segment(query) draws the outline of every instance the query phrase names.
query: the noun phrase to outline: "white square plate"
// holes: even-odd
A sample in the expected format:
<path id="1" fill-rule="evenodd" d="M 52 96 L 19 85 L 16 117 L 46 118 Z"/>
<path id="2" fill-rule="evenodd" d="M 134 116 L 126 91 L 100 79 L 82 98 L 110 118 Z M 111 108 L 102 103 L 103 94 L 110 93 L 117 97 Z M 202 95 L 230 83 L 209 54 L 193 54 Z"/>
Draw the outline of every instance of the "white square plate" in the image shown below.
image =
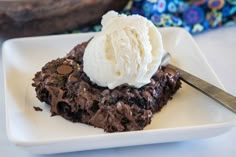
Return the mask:
<path id="1" fill-rule="evenodd" d="M 227 131 L 236 124 L 236 115 L 202 94 L 185 84 L 181 88 L 174 97 L 161 111 L 154 116 L 151 124 L 142 131 L 127 132 L 119 133 L 104 133 L 103 130 L 79 123 L 73 123 L 66 120 L 59 116 L 51 117 L 48 105 L 40 102 L 36 97 L 35 91 L 31 85 L 34 74 L 41 69 L 44 64 L 53 59 L 64 56 L 76 45 L 81 42 L 89 39 L 94 34 L 91 33 L 87 34 L 81 34 L 63 35 L 39 37 L 15 39 L 6 41 L 3 46 L 3 62 L 6 108 L 6 120 L 8 137 L 13 143 L 34 153 L 44 154 L 106 148 L 146 144 L 178 141 L 216 136 Z M 222 88 L 222 86 L 189 33 L 182 29 L 178 28 L 160 28 L 162 34 L 165 49 L 173 55 L 172 63 L 189 72 L 217 86 Z M 38 106 L 42 108 L 44 112 L 36 112 L 32 106 Z"/>

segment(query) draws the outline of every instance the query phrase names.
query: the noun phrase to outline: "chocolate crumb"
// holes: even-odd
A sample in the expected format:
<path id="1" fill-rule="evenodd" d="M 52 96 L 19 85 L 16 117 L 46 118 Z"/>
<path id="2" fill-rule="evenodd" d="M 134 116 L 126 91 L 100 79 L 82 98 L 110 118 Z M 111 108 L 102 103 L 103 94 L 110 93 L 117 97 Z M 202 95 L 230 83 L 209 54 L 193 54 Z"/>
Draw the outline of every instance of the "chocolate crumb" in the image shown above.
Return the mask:
<path id="1" fill-rule="evenodd" d="M 41 111 L 42 112 L 44 110 L 39 107 L 33 106 L 34 110 L 37 111 Z"/>

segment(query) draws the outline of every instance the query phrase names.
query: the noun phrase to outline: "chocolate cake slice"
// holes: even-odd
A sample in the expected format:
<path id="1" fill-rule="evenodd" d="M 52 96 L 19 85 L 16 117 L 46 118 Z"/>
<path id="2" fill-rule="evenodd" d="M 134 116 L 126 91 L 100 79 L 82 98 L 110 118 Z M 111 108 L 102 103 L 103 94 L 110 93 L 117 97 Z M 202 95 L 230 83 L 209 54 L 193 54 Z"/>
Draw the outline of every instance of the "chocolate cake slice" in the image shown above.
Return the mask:
<path id="1" fill-rule="evenodd" d="M 142 130 L 146 125 L 150 124 L 153 114 L 159 111 L 176 92 L 180 88 L 181 84 L 179 77 L 179 73 L 176 71 L 167 67 L 160 67 L 151 79 L 150 83 L 138 89 L 127 85 L 118 86 L 117 88 L 111 89 L 100 87 L 90 81 L 89 79 L 83 71 L 83 54 L 88 42 L 77 45 L 66 57 L 51 61 L 44 66 L 41 71 L 36 73 L 32 84 L 36 91 L 37 97 L 41 102 L 45 102 L 51 106 L 51 111 L 52 115 L 60 115 L 66 119 L 75 122 L 80 122 L 97 127 L 102 128 L 107 132 L 116 132 L 138 130 Z"/>

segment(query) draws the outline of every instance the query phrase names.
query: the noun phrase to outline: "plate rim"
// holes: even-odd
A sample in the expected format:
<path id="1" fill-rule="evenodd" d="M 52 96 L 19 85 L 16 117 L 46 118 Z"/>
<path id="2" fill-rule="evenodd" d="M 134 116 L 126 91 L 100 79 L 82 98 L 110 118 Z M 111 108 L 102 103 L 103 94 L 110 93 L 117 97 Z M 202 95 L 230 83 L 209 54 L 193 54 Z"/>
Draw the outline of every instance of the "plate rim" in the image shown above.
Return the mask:
<path id="1" fill-rule="evenodd" d="M 227 122 L 223 122 L 211 124 L 207 124 L 196 126 L 187 126 L 179 128 L 164 128 L 149 130 L 142 130 L 126 132 L 122 132 L 110 133 L 93 135 L 79 136 L 73 137 L 69 137 L 65 138 L 65 137 L 57 139 L 43 140 L 33 141 L 27 142 L 27 140 L 23 140 L 15 138 L 10 134 L 7 131 L 7 135 L 10 141 L 11 141 L 17 145 L 26 147 L 30 147 L 34 146 L 43 145 L 52 144 L 60 142 L 64 142 L 75 141 L 83 139 L 103 138 L 106 137 L 108 138 L 108 136 L 112 137 L 121 136 L 123 135 L 130 136 L 146 134 L 152 134 L 165 132 L 188 131 L 194 130 L 199 129 L 197 130 L 213 129 L 224 128 L 229 130 L 230 129 L 235 126 L 236 126 L 236 121 L 229 121 Z"/>

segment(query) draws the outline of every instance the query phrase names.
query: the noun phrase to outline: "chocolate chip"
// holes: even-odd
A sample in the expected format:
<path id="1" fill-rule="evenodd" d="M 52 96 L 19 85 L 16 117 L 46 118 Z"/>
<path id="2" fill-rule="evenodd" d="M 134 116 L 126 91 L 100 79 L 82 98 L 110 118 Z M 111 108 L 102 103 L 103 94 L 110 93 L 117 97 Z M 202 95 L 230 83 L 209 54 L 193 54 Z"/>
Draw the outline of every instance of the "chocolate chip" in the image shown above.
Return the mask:
<path id="1" fill-rule="evenodd" d="M 61 66 L 57 67 L 57 72 L 60 74 L 65 75 L 70 74 L 73 70 L 71 66 L 67 65 L 59 65 Z"/>
<path id="2" fill-rule="evenodd" d="M 72 73 L 72 74 L 69 75 L 68 80 L 69 83 L 77 82 L 79 79 L 79 77 L 76 77 L 76 75 Z"/>

